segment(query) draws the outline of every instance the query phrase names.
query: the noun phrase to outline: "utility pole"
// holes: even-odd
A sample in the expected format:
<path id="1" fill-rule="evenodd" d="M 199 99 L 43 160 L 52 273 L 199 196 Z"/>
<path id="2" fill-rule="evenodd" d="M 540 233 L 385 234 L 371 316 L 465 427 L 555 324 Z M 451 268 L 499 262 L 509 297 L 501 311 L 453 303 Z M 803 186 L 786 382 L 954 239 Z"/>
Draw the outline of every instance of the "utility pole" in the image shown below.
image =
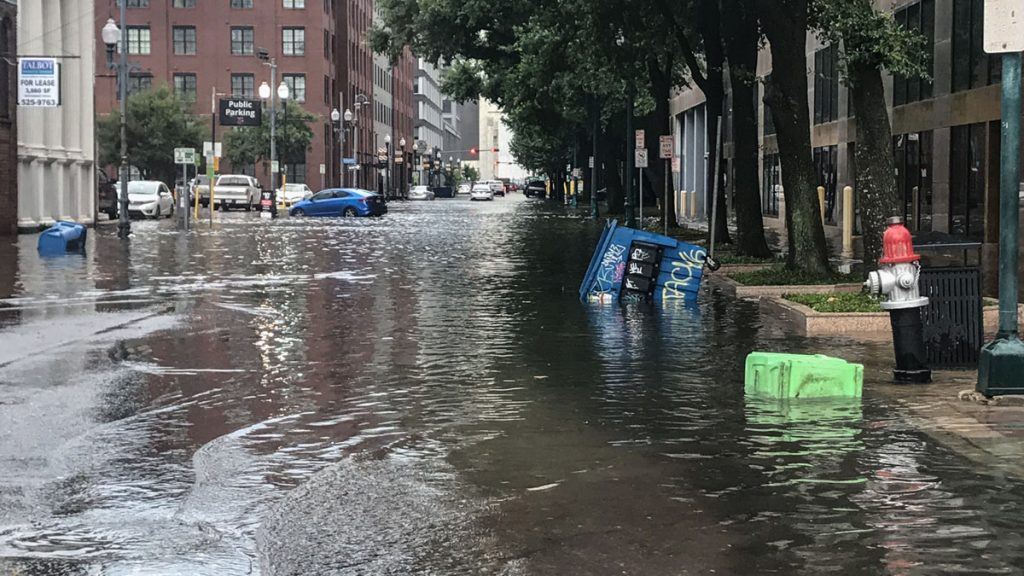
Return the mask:
<path id="1" fill-rule="evenodd" d="M 626 107 L 626 137 L 627 141 L 626 168 L 624 178 L 625 212 L 626 226 L 630 228 L 636 228 L 636 220 L 633 203 L 632 192 L 632 188 L 634 173 L 635 137 L 633 128 L 634 112 L 634 89 L 632 84 L 629 85 Z"/>
<path id="2" fill-rule="evenodd" d="M 995 340 L 982 349 L 979 365 L 977 391 L 987 396 L 1011 394 L 1024 394 L 1024 346 L 1019 337 L 1018 315 L 1019 279 L 1019 203 L 1021 107 L 1021 53 L 1024 49 L 1024 20 L 1019 16 L 1024 10 L 1024 0 L 989 0 L 985 2 L 984 25 L 984 47 L 986 52 L 1001 54 L 1002 67 L 1000 203 L 999 291 L 999 329 Z"/>
<path id="3" fill-rule="evenodd" d="M 599 218 L 599 210 L 597 194 L 598 186 L 598 140 L 600 133 L 599 109 L 596 98 L 592 97 L 591 101 L 592 107 L 592 155 L 590 159 L 591 179 L 590 201 L 591 203 L 591 217 L 595 220 Z"/>

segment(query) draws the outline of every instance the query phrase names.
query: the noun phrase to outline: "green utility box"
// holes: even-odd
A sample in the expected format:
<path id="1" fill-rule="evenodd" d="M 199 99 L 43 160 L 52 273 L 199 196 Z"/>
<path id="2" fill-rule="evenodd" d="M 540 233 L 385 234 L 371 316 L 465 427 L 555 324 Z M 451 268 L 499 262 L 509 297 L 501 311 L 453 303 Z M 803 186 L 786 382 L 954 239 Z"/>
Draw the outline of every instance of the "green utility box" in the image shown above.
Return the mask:
<path id="1" fill-rule="evenodd" d="M 821 355 L 805 355 L 753 352 L 746 358 L 745 379 L 745 394 L 751 396 L 786 399 L 839 397 L 858 398 L 862 395 L 864 369 L 862 365 L 849 363 L 844 360 Z"/>

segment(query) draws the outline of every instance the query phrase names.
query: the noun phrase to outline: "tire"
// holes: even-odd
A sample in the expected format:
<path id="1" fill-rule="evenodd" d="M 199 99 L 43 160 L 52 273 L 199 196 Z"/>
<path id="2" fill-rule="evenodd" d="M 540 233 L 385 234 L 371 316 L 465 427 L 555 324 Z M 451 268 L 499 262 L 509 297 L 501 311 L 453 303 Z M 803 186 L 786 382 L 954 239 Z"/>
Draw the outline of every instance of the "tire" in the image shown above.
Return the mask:
<path id="1" fill-rule="evenodd" d="M 115 210 L 109 210 L 105 212 L 109 220 L 114 220 L 118 218 L 118 212 Z"/>
<path id="2" fill-rule="evenodd" d="M 297 210 L 296 208 L 292 214 L 292 215 L 296 217 L 304 217 L 305 213 L 303 209 L 299 208 Z"/>
<path id="3" fill-rule="evenodd" d="M 355 208 L 350 207 L 346 207 L 342 213 L 343 218 L 344 217 L 357 217 L 358 213 Z"/>
<path id="4" fill-rule="evenodd" d="M 161 217 L 161 209 L 159 205 L 158 205 L 154 216 L 153 217 L 154 220 L 159 220 Z"/>
<path id="5" fill-rule="evenodd" d="M 174 204 L 172 203 L 170 210 L 167 216 L 168 219 L 172 219 L 174 216 L 175 209 L 174 208 Z"/>

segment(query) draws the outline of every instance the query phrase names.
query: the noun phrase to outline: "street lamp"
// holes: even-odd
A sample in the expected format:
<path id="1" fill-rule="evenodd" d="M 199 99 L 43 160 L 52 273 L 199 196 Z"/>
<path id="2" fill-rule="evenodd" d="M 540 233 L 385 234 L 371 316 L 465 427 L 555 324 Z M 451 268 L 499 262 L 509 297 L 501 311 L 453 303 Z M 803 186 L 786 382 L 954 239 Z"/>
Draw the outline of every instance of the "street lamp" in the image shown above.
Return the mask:
<path id="1" fill-rule="evenodd" d="M 385 198 L 389 198 L 392 196 L 390 191 L 391 181 L 391 143 L 392 139 L 391 134 L 385 134 L 386 159 L 385 162 L 385 180 L 384 184 L 385 188 Z"/>
<path id="2" fill-rule="evenodd" d="M 290 90 L 287 84 L 282 80 L 276 89 L 278 100 L 280 101 L 283 111 L 283 120 L 284 124 L 283 129 L 287 129 L 287 117 L 288 111 L 287 102 L 290 97 Z M 282 189 L 287 181 L 287 173 L 285 168 L 289 159 L 285 158 L 280 170 L 281 176 L 281 183 Z M 276 209 L 276 197 L 274 200 L 275 211 Z"/>
<path id="3" fill-rule="evenodd" d="M 118 238 L 126 239 L 130 236 L 131 228 L 128 211 L 129 202 L 128 197 L 129 168 L 128 161 L 127 128 L 127 94 L 128 76 L 130 69 L 127 59 L 128 49 L 127 29 L 125 25 L 126 19 L 126 2 L 121 2 L 120 9 L 120 28 L 111 17 L 101 30 L 101 37 L 107 48 L 108 68 L 117 71 L 118 90 L 120 102 L 120 147 L 121 159 L 119 183 Z M 114 63 L 114 51 L 120 40 L 120 62 Z"/>
<path id="4" fill-rule="evenodd" d="M 635 135 L 633 129 L 635 98 L 633 82 L 627 82 L 626 123 L 626 170 L 624 186 L 626 226 L 635 229 L 636 223 L 632 193 L 632 189 L 634 174 Z M 620 30 L 616 39 L 616 45 L 626 51 L 628 60 L 632 53 L 626 41 L 623 32 Z"/>
<path id="5" fill-rule="evenodd" d="M 403 198 L 407 197 L 405 191 L 406 190 L 407 180 L 406 163 L 407 161 L 405 148 L 407 143 L 405 138 L 403 137 L 399 140 L 399 144 L 402 154 L 402 161 L 401 180 L 399 190 Z"/>

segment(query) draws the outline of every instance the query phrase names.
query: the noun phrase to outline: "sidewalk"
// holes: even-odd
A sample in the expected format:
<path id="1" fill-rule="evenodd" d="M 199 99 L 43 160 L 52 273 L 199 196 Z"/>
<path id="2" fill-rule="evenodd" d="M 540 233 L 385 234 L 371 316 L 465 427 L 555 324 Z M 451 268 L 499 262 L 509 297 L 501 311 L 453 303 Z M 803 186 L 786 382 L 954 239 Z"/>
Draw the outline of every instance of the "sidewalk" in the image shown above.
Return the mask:
<path id="1" fill-rule="evenodd" d="M 910 425 L 922 431 L 961 455 L 984 466 L 986 470 L 996 474 L 1004 473 L 1024 479 L 1024 396 L 1005 396 L 987 400 L 974 392 L 977 379 L 977 371 L 938 371 L 933 374 L 934 383 L 929 385 L 891 385 L 891 373 L 867 366 L 866 381 L 877 383 L 870 390 L 900 403 L 906 410 L 906 419 Z"/>

